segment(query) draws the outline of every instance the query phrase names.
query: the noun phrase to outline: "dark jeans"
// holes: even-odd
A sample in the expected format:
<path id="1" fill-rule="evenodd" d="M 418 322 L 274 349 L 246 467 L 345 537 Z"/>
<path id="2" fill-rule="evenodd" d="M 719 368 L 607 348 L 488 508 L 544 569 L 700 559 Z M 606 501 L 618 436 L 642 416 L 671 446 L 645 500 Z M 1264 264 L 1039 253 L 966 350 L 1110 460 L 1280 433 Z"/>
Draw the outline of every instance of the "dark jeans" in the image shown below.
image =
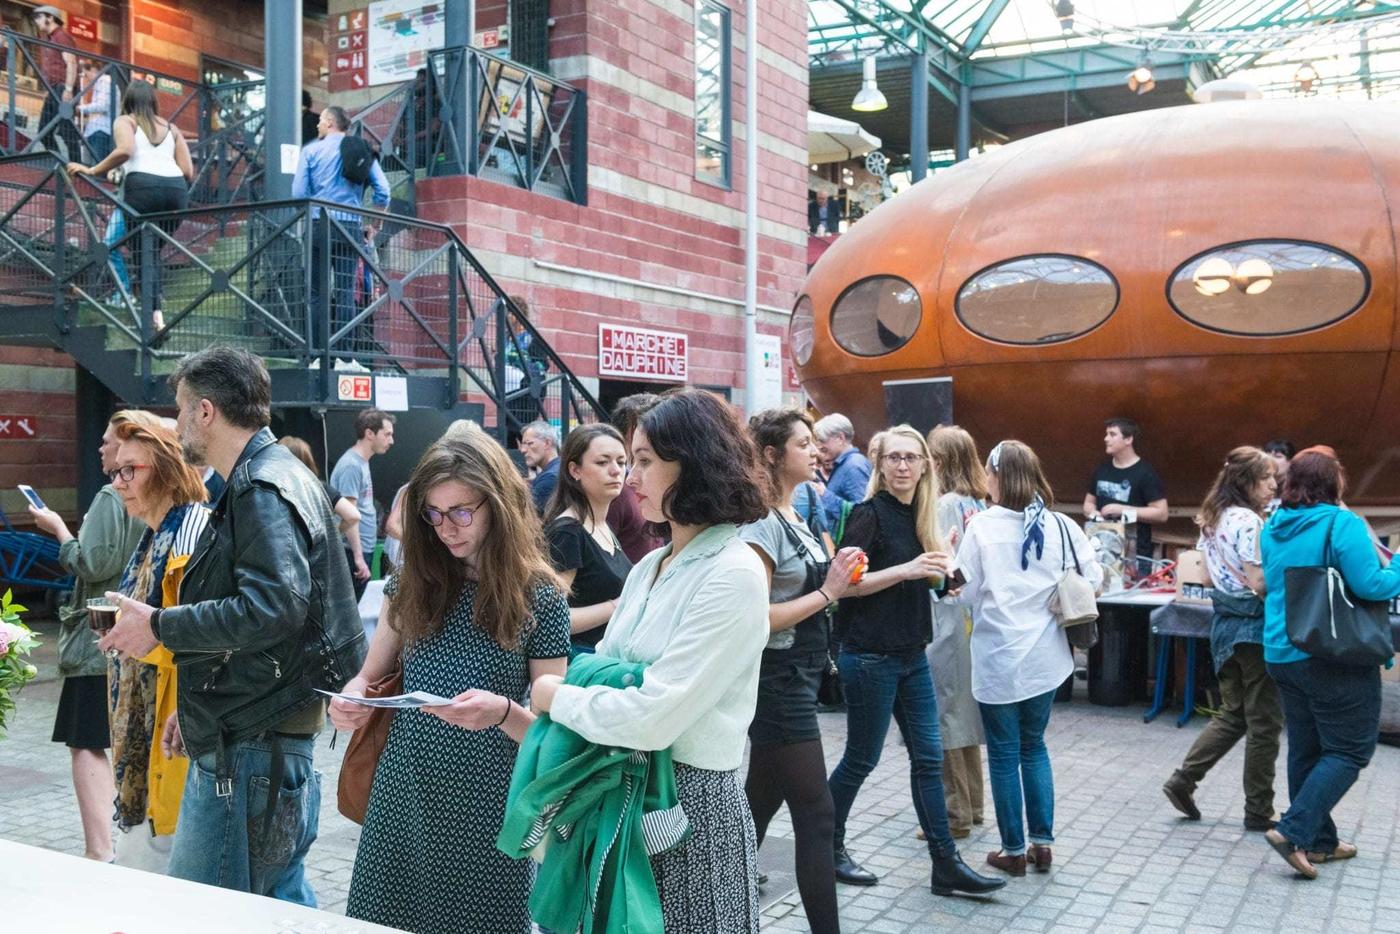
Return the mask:
<path id="1" fill-rule="evenodd" d="M 1340 840 L 1330 813 L 1370 761 L 1377 744 L 1381 701 L 1379 669 L 1374 666 L 1351 666 L 1310 658 L 1303 661 L 1266 666 L 1278 687 L 1285 715 L 1288 741 L 1288 780 L 1291 803 L 1276 829 L 1294 845 L 1313 852 L 1334 850 Z"/>
<path id="2" fill-rule="evenodd" d="M 43 145 L 49 150 L 56 152 L 61 140 L 68 161 L 83 161 L 83 152 L 80 140 L 80 135 L 74 123 L 70 120 L 60 120 L 42 138 Z M 58 116 L 61 100 L 58 95 L 62 93 L 62 88 L 55 88 L 53 93 L 47 96 L 41 110 L 39 128 L 43 127 Z"/>
<path id="3" fill-rule="evenodd" d="M 846 821 L 860 787 L 879 761 L 892 715 L 906 740 L 910 759 L 912 799 L 931 854 L 941 858 L 957 853 L 949 828 L 942 778 L 942 748 L 936 700 L 923 647 L 899 654 L 841 652 L 837 662 L 846 696 L 848 723 L 847 744 L 842 758 L 828 779 L 835 810 L 835 844 L 844 846 Z"/>
<path id="4" fill-rule="evenodd" d="M 1003 853 L 1018 857 L 1026 852 L 1026 832 L 1028 824 L 1030 842 L 1041 845 L 1053 844 L 1054 793 L 1052 768 L 1044 738 L 1056 691 L 1052 690 L 1034 697 L 1010 704 L 979 704 L 986 738 L 989 776 Z"/>
<path id="5" fill-rule="evenodd" d="M 1193 791 L 1209 770 L 1234 747 L 1241 737 L 1246 740 L 1243 777 L 1246 816 L 1263 820 L 1273 818 L 1275 767 L 1284 720 L 1276 686 L 1266 669 L 1262 645 L 1254 643 L 1237 643 L 1231 656 L 1219 669 L 1218 678 L 1222 705 L 1193 744 L 1177 773 L 1187 784 L 1186 791 Z"/>
<path id="6" fill-rule="evenodd" d="M 131 173 L 126 176 L 123 186 L 123 196 L 137 216 L 127 218 L 128 230 L 142 221 L 139 215 L 179 210 L 188 207 L 188 185 L 182 176 L 167 177 L 143 173 Z M 131 240 L 135 264 L 141 271 L 137 281 L 144 287 L 151 287 L 153 291 L 153 308 L 161 311 L 163 296 L 163 264 L 160 255 L 166 239 L 150 231 L 142 235 L 151 237 L 155 263 L 148 269 L 142 265 L 142 236 Z M 165 234 L 173 236 L 179 226 L 179 221 L 161 221 L 158 226 Z"/>
<path id="7" fill-rule="evenodd" d="M 113 137 L 110 133 L 102 131 L 96 131 L 86 135 L 86 141 L 91 150 L 91 164 L 95 165 L 105 159 L 112 151 L 114 147 Z"/>
<path id="8" fill-rule="evenodd" d="M 330 288 L 332 355 L 337 353 L 353 357 L 358 352 L 367 352 L 368 328 L 362 325 L 337 341 L 333 335 L 351 321 L 357 310 L 355 299 L 355 273 L 360 254 L 355 245 L 363 241 L 361 225 L 356 221 L 339 221 L 339 227 L 333 222 L 330 227 L 330 267 L 326 272 Z M 321 237 L 317 234 L 313 238 L 310 306 L 312 323 L 312 347 L 319 347 L 321 303 L 319 284 L 323 262 Z"/>

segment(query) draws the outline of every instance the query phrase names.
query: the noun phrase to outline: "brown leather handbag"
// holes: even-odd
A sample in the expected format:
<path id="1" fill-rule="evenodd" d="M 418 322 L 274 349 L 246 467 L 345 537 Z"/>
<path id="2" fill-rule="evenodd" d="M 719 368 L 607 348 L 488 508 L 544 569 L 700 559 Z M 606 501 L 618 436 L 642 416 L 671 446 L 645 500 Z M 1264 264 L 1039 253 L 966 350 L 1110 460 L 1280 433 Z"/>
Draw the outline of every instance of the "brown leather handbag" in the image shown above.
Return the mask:
<path id="1" fill-rule="evenodd" d="M 373 708 L 369 720 L 361 727 L 354 731 L 347 745 L 338 781 L 337 802 L 339 812 L 359 825 L 364 823 L 374 776 L 387 739 L 395 710 L 387 708 Z M 365 697 L 385 697 L 402 693 L 403 676 L 401 666 L 396 666 L 395 670 L 367 687 L 364 692 Z"/>

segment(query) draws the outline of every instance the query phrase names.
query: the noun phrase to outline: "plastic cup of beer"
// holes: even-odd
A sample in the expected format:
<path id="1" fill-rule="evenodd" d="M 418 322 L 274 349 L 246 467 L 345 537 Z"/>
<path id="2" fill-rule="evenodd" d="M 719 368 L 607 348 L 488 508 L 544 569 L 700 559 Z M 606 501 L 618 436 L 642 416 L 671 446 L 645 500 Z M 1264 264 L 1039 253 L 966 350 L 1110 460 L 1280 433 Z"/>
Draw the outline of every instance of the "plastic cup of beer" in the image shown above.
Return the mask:
<path id="1" fill-rule="evenodd" d="M 105 634 L 113 628 L 119 608 L 117 602 L 103 596 L 91 598 L 86 601 L 86 606 L 90 628 L 100 634 Z"/>

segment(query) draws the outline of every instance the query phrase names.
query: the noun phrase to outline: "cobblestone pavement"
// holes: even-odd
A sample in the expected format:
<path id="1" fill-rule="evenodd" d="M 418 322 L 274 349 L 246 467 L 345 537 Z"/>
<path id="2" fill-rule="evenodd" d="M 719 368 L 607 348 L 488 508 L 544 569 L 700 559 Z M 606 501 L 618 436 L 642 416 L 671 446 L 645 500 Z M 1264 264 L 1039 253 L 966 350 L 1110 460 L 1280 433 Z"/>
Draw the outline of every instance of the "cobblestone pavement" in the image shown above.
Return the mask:
<path id="1" fill-rule="evenodd" d="M 848 844 L 855 857 L 882 876 L 880 884 L 867 889 L 840 887 L 843 932 L 891 932 L 954 929 L 965 931 L 1261 931 L 1288 928 L 1337 932 L 1400 932 L 1400 750 L 1383 746 L 1335 813 L 1342 836 L 1360 846 L 1359 858 L 1324 867 L 1314 883 L 1293 878 L 1259 835 L 1244 832 L 1239 782 L 1242 747 L 1223 760 L 1196 795 L 1205 819 L 1196 824 L 1180 820 L 1158 790 L 1204 722 L 1199 717 L 1180 730 L 1168 716 L 1143 725 L 1139 708 L 1112 709 L 1088 706 L 1081 686 L 1074 702 L 1055 707 L 1048 735 L 1057 788 L 1055 867 L 1052 873 L 1013 880 L 992 899 L 943 898 L 930 894 L 924 844 L 916 839 L 904 751 L 892 734 L 881 763 L 862 791 L 849 822 Z M 0 743 L 0 837 L 80 855 L 83 848 L 64 747 L 48 742 L 60 683 L 45 679 L 24 690 L 10 735 Z M 343 743 L 331 751 L 324 736 L 315 753 L 324 777 L 320 835 L 307 867 L 323 908 L 343 912 L 359 829 L 335 812 L 335 784 Z M 762 860 L 772 879 L 765 892 L 764 930 L 806 931 L 791 872 L 791 829 L 783 813 L 774 821 Z M 998 843 L 989 797 L 986 823 L 960 844 L 966 861 L 976 868 Z M 844 717 L 822 715 L 829 764 L 835 765 L 844 740 Z M 1286 804 L 1281 757 L 1278 804 Z"/>

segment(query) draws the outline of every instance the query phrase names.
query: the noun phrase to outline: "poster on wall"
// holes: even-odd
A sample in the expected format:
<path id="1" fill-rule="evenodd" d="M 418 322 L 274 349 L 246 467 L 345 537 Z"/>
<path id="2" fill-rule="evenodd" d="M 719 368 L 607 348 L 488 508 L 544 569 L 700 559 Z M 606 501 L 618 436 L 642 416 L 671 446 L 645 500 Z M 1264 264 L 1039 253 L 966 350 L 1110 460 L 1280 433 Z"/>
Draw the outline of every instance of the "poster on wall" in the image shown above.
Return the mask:
<path id="1" fill-rule="evenodd" d="M 781 338 L 777 335 L 759 333 L 755 337 L 755 346 L 760 358 L 758 382 L 754 388 L 755 402 L 755 411 L 782 406 L 783 382 L 783 366 Z"/>
<path id="2" fill-rule="evenodd" d="M 443 47 L 445 34 L 444 5 L 420 0 L 378 0 L 368 5 L 368 81 L 370 85 L 398 83 L 411 79 L 417 70 L 427 66 L 427 56 L 431 50 Z"/>

